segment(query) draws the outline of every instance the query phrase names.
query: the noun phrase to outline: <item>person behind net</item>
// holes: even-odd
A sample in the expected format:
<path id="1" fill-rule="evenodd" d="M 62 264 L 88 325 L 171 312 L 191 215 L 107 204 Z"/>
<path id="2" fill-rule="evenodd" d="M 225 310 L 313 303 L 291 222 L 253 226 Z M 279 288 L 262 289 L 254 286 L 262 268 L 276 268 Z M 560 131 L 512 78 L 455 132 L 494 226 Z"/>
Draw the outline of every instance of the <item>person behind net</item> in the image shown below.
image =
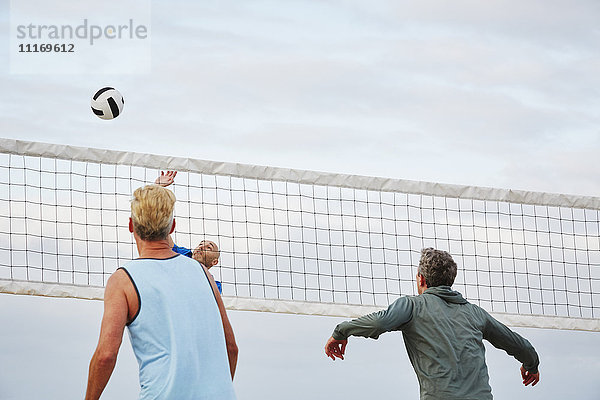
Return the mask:
<path id="1" fill-rule="evenodd" d="M 539 358 L 533 346 L 525 339 L 492 317 L 480 307 L 467 302 L 460 293 L 451 289 L 457 273 L 457 266 L 449 253 L 431 248 L 422 249 L 416 280 L 419 295 L 400 297 L 385 310 L 366 315 L 355 320 L 343 322 L 336 326 L 325 347 L 325 354 L 334 360 L 339 357 L 343 361 L 348 337 L 359 336 L 377 339 L 382 333 L 401 330 L 410 361 L 416 373 L 420 386 L 420 399 L 425 400 L 486 400 L 492 397 L 485 357 L 484 338 L 497 348 L 502 349 L 522 363 L 521 372 L 523 384 L 535 386 L 540 379 L 538 370 Z"/>
<path id="2" fill-rule="evenodd" d="M 134 191 L 129 226 L 137 245 L 139 258 L 128 262 L 111 275 L 106 286 L 104 296 L 104 311 L 98 344 L 90 363 L 86 400 L 99 399 L 113 371 L 122 340 L 123 330 L 127 327 L 132 347 L 139 364 L 140 400 L 163 399 L 167 400 L 206 399 L 236 400 L 232 382 L 236 367 L 238 350 L 233 331 L 215 283 L 205 267 L 193 260 L 173 252 L 167 237 L 176 228 L 173 216 L 175 197 L 171 191 L 156 185 L 149 185 Z"/>
<path id="3" fill-rule="evenodd" d="M 169 241 L 173 251 L 194 259 L 204 265 L 208 270 L 219 263 L 220 252 L 216 243 L 209 240 L 202 240 L 194 250 L 184 247 L 176 245 L 169 234 Z M 166 187 L 172 184 L 177 173 L 177 171 L 162 171 L 155 181 L 155 184 Z M 220 281 L 214 280 L 220 293 L 222 293 L 222 285 Z"/>

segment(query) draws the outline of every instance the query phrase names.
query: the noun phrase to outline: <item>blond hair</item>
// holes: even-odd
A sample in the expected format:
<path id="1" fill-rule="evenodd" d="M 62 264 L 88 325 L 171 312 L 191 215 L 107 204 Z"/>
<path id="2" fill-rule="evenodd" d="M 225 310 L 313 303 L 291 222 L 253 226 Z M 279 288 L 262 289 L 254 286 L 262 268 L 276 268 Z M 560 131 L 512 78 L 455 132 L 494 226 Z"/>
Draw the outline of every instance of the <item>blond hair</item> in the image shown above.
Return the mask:
<path id="1" fill-rule="evenodd" d="M 176 199 L 174 194 L 169 190 L 157 185 L 147 185 L 134 191 L 131 203 L 131 216 L 135 233 L 143 240 L 150 241 L 163 240 L 167 238 L 171 230 L 173 218 L 173 210 Z"/>

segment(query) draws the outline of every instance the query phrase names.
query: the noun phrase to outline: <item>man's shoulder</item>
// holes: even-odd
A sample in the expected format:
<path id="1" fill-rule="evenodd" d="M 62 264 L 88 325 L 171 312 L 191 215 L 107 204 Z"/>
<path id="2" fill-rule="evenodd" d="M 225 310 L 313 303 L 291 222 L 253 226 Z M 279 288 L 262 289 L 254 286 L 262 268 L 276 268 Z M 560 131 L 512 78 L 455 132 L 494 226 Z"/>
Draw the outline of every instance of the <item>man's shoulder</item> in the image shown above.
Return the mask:
<path id="1" fill-rule="evenodd" d="M 131 276 L 127 269 L 120 267 L 110 276 L 106 284 L 104 292 L 104 299 L 111 298 L 109 297 L 120 296 L 122 292 L 127 295 L 131 292 L 135 285 Z"/>
<path id="2" fill-rule="evenodd" d="M 393 302 L 392 302 L 388 308 L 388 311 L 392 311 L 395 313 L 400 313 L 408 315 L 412 317 L 412 314 L 415 306 L 415 302 L 418 301 L 416 296 L 409 295 L 407 296 L 402 296 L 398 298 Z"/>
<path id="3" fill-rule="evenodd" d="M 129 275 L 135 275 L 139 273 L 144 273 L 151 270 L 161 270 L 165 268 L 169 268 L 168 265 L 176 265 L 187 264 L 197 266 L 198 262 L 192 258 L 186 257 L 179 253 L 175 253 L 171 257 L 163 258 L 139 258 L 131 260 L 123 264 L 119 269 L 123 269 Z"/>
<path id="4" fill-rule="evenodd" d="M 128 272 L 125 267 L 127 264 L 123 267 L 119 267 L 116 271 L 112 273 L 107 282 L 106 288 L 113 287 L 118 287 L 130 281 Z"/>
<path id="5" fill-rule="evenodd" d="M 438 303 L 438 302 L 454 304 L 461 307 L 465 311 L 485 317 L 489 315 L 486 310 L 462 297 L 459 292 L 454 292 L 461 296 L 450 300 L 447 298 L 441 297 L 429 292 L 424 292 L 423 294 L 407 296 L 402 296 L 412 302 L 415 306 L 419 307 L 421 306 L 428 307 Z"/>

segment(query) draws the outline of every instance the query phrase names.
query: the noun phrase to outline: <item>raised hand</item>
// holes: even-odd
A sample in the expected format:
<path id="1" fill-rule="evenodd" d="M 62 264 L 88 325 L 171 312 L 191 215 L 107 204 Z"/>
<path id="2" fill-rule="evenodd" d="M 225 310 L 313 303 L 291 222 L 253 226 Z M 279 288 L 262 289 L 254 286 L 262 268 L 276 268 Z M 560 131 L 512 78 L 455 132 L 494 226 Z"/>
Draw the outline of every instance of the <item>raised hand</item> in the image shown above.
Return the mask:
<path id="1" fill-rule="evenodd" d="M 159 175 L 155 181 L 155 184 L 159 185 L 163 187 L 166 187 L 172 184 L 177 173 L 177 171 L 166 171 L 161 171 L 161 174 Z"/>

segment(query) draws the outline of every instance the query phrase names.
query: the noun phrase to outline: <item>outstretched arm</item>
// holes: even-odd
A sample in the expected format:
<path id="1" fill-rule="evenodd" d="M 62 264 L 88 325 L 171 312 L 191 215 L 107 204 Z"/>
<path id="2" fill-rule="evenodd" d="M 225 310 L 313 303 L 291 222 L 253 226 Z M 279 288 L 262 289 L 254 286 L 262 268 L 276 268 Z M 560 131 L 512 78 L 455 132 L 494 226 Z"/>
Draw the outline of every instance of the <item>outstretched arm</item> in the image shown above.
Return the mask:
<path id="1" fill-rule="evenodd" d="M 160 175 L 156 178 L 155 183 L 157 185 L 164 187 L 166 187 L 172 184 L 177 173 L 177 171 L 166 171 L 161 171 Z M 169 246 L 172 248 L 174 246 L 174 242 L 170 234 L 168 237 L 169 242 Z"/>
<path id="2" fill-rule="evenodd" d="M 350 321 L 343 322 L 336 326 L 332 336 L 335 340 L 342 340 L 346 339 L 350 336 L 358 336 L 376 339 L 383 333 L 401 329 L 402 325 L 410 321 L 412 317 L 413 306 L 411 301 L 406 297 L 401 297 L 390 305 L 387 309 L 372 313 Z"/>
<path id="3" fill-rule="evenodd" d="M 177 171 L 166 171 L 161 171 L 160 175 L 159 175 L 155 181 L 155 184 L 164 187 L 166 187 L 172 184 L 177 173 Z"/>
<path id="4" fill-rule="evenodd" d="M 539 381 L 539 358 L 537 353 L 529 341 L 507 327 L 503 324 L 492 317 L 486 312 L 487 321 L 483 333 L 483 338 L 489 341 L 495 347 L 505 351 L 522 363 L 521 369 L 521 373 L 523 380 L 523 384 L 526 386 L 530 384 L 534 387 Z"/>
<path id="5" fill-rule="evenodd" d="M 325 351 L 326 355 L 334 360 L 336 357 L 343 360 L 348 336 L 361 336 L 376 339 L 383 333 L 396 330 L 400 330 L 402 326 L 412 319 L 413 306 L 411 301 L 405 297 L 401 297 L 394 302 L 386 309 L 350 321 L 346 321 L 337 325 L 332 335 L 325 346 Z"/>

